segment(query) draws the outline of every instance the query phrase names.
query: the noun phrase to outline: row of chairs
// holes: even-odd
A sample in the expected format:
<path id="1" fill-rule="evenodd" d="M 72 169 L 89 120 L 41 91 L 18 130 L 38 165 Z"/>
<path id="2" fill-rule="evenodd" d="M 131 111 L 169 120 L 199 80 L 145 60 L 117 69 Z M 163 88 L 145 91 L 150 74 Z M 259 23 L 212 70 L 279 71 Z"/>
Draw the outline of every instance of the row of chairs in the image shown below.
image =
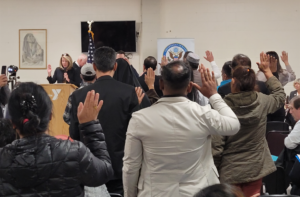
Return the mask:
<path id="1" fill-rule="evenodd" d="M 280 153 L 281 153 L 285 146 L 284 144 L 284 140 L 288 135 L 290 132 L 288 123 L 276 121 L 270 121 L 272 122 L 267 122 L 266 137 L 270 151 L 271 155 L 276 156 L 278 157 Z M 270 194 L 279 194 L 286 193 L 286 188 L 287 188 L 289 184 L 286 180 L 286 175 L 284 169 L 280 167 L 277 167 L 277 171 L 276 171 L 269 175 L 265 177 L 264 177 L 263 181 L 266 188 L 266 192 Z M 271 195 L 275 197 L 291 196 L 292 195 Z"/>

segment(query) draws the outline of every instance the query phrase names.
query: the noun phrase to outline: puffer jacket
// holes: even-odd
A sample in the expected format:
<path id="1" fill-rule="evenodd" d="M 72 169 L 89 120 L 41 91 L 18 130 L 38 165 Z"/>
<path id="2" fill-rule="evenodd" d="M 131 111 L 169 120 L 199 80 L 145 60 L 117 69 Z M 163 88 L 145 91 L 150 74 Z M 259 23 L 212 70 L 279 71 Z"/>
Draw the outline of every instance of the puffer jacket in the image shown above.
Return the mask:
<path id="1" fill-rule="evenodd" d="M 92 121 L 79 125 L 80 132 L 84 143 L 77 141 L 72 142 L 68 140 L 60 140 L 45 134 L 41 134 L 16 140 L 12 143 L 0 149 L 0 197 L 39 197 L 43 196 L 52 197 L 84 197 L 83 185 L 94 187 L 104 184 L 113 176 L 113 172 L 109 155 L 107 151 L 104 135 L 101 127 L 98 121 Z"/>
<path id="2" fill-rule="evenodd" d="M 244 183 L 255 181 L 275 171 L 276 168 L 272 159 L 265 136 L 266 132 L 266 127 L 267 115 L 274 112 L 284 105 L 285 93 L 279 81 L 274 77 L 270 77 L 266 83 L 267 87 L 271 93 L 270 95 L 265 95 L 261 93 L 254 92 L 246 92 L 232 93 L 225 96 L 224 100 L 237 116 L 241 125 L 240 131 L 235 135 L 224 138 L 225 142 L 224 148 L 221 157 L 221 161 L 219 168 L 220 179 L 221 183 L 235 184 Z M 211 143 L 222 144 L 218 141 L 214 141 Z M 222 138 L 213 138 L 213 140 L 220 140 Z"/>

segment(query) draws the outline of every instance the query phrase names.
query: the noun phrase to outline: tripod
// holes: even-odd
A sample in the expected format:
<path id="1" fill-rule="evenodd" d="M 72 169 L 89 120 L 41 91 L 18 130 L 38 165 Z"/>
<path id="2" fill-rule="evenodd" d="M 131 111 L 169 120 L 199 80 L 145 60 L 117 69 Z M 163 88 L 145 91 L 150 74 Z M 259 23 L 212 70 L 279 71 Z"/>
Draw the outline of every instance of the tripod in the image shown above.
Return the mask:
<path id="1" fill-rule="evenodd" d="M 11 90 L 13 90 L 17 82 L 17 79 L 20 79 L 20 77 L 15 75 L 17 74 L 15 73 L 11 73 L 13 74 L 10 74 L 8 78 L 9 78 L 8 83 L 12 84 L 11 85 Z"/>

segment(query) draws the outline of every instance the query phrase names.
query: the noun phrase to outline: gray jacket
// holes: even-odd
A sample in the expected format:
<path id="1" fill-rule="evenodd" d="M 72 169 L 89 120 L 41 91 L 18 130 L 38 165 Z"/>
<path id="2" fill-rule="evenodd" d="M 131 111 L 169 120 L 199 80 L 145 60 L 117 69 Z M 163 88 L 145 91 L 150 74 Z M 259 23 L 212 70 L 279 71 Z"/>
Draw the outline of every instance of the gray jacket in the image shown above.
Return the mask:
<path id="1" fill-rule="evenodd" d="M 286 69 L 282 69 L 282 72 L 278 72 L 279 78 L 279 80 L 282 86 L 284 86 L 288 83 L 295 80 L 296 78 L 295 72 L 292 69 L 290 65 L 286 65 Z M 260 71 L 258 71 L 256 75 L 258 81 L 261 81 L 266 82 L 267 80 L 264 74 Z"/>

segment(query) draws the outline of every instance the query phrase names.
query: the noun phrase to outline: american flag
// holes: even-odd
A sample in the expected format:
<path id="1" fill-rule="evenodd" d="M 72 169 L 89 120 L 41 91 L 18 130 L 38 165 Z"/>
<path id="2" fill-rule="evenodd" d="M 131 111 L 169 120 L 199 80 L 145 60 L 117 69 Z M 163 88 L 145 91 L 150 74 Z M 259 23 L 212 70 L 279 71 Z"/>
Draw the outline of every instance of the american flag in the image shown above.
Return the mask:
<path id="1" fill-rule="evenodd" d="M 89 31 L 88 33 L 89 35 L 89 39 L 88 52 L 88 56 L 87 63 L 93 63 L 94 59 L 93 56 L 95 48 L 93 39 L 92 34 L 93 33 Z"/>

